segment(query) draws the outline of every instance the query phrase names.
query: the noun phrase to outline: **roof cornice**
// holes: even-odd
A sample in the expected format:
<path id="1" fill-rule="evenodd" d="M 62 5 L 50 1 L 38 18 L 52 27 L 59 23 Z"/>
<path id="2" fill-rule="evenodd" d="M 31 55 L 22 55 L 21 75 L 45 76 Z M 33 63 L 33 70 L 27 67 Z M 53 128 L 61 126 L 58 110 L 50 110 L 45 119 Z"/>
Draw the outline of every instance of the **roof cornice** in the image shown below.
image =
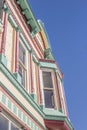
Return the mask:
<path id="1" fill-rule="evenodd" d="M 33 37 L 36 33 L 40 32 L 40 27 L 37 21 L 37 20 L 34 15 L 29 3 L 27 0 L 16 0 L 17 2 L 17 4 L 19 4 L 21 8 L 22 12 L 22 13 L 26 18 L 28 25 L 29 23 L 32 29 L 31 34 Z"/>

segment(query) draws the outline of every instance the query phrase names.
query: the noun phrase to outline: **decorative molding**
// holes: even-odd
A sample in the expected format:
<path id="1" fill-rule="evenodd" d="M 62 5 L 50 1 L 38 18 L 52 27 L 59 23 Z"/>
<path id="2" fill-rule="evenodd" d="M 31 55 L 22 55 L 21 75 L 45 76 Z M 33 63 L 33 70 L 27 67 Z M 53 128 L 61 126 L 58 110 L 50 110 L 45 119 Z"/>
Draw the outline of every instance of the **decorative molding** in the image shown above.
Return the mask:
<path id="1" fill-rule="evenodd" d="M 41 20 L 38 20 L 39 26 L 40 24 L 41 32 L 44 42 L 45 46 L 46 49 L 51 48 L 50 41 L 47 34 L 44 24 Z"/>
<path id="2" fill-rule="evenodd" d="M 36 103 L 37 101 L 37 95 L 33 93 L 31 93 L 31 96 Z"/>
<path id="3" fill-rule="evenodd" d="M 44 126 L 40 123 L 40 121 L 36 119 L 35 115 L 34 115 L 26 108 L 25 107 L 21 102 L 22 101 L 20 101 L 5 87 L 0 81 L 0 85 L 4 90 L 5 91 L 0 91 L 0 95 L 1 99 L 0 101 L 9 111 L 10 109 L 10 112 L 17 116 L 17 118 L 24 122 L 24 124 L 28 124 L 29 127 L 31 124 L 31 128 L 32 128 L 32 124 L 34 124 L 30 119 L 29 120 L 27 116 L 30 116 L 34 121 L 35 123 L 36 121 L 36 125 L 37 124 L 45 130 L 46 130 Z M 3 97 L 2 94 L 1 93 L 3 93 Z M 8 95 L 10 96 L 7 96 Z"/>
<path id="4" fill-rule="evenodd" d="M 46 48 L 48 49 L 45 49 L 44 53 L 45 57 L 45 59 L 51 60 L 55 60 L 52 54 L 52 50 L 50 48 Z"/>
<path id="5" fill-rule="evenodd" d="M 36 62 L 34 63 L 38 63 L 39 61 L 34 51 L 32 51 L 32 48 L 31 48 L 26 40 L 23 35 L 21 31 L 13 18 L 11 14 L 9 16 L 9 20 L 11 23 L 13 27 L 15 27 L 16 30 L 19 31 L 20 38 L 21 38 L 24 44 L 28 51 L 28 52 L 32 53 L 34 61 Z"/>
<path id="6" fill-rule="evenodd" d="M 25 98 L 29 103 L 30 104 L 34 107 L 32 108 L 36 108 L 35 109 L 43 118 L 43 113 L 40 108 L 39 105 L 35 104 L 37 103 L 35 102 L 34 101 L 31 97 L 21 85 L 17 80 L 13 74 L 5 67 L 3 63 L 1 63 L 0 66 L 0 71 L 2 71 L 5 75 L 11 82 L 14 86 L 15 88 L 16 86 L 16 88 Z"/>
<path id="7" fill-rule="evenodd" d="M 3 30 L 1 43 L 1 48 L 0 52 L 4 54 L 5 54 L 6 39 L 7 29 L 8 17 L 8 13 L 6 12 L 4 13 L 4 17 Z"/>
<path id="8" fill-rule="evenodd" d="M 31 51 L 31 49 L 33 49 L 33 47 L 30 45 L 28 40 L 22 28 L 22 26 L 19 25 L 19 23 L 16 18 L 12 11 L 11 11 L 10 7 L 9 7 L 8 2 L 6 2 L 6 8 L 8 6 L 9 7 L 10 14 L 9 14 L 9 20 L 14 28 L 15 27 L 16 31 L 18 27 L 20 29 L 20 34 L 22 34 L 21 36 L 24 36 L 22 37 L 23 38 L 23 41 L 25 39 L 26 42 L 26 45 L 25 46 L 27 47 L 28 51 Z M 25 27 L 26 32 L 28 33 L 29 36 L 31 41 L 34 42 L 29 32 L 28 28 L 26 28 L 26 26 L 24 26 Z M 20 17 L 19 12 L 17 12 L 16 7 L 15 10 L 16 11 L 19 17 Z M 34 52 L 34 55 L 37 55 L 34 50 L 33 51 Z M 24 24 L 21 18 L 21 19 L 22 24 Z M 23 37 L 25 37 L 24 39 Z M 13 4 L 12 2 L 11 3 Z M 14 5 L 13 5 L 14 6 Z M 13 18 L 14 17 L 14 18 Z M 23 33 L 23 34 L 22 34 Z M 25 42 L 24 42 L 25 43 Z M 34 46 L 35 47 L 35 46 Z"/>
<path id="9" fill-rule="evenodd" d="M 7 4 L 4 4 L 4 8 L 3 6 L 5 12 L 8 13 L 9 16 L 10 12 L 7 6 L 5 5 Z"/>
<path id="10" fill-rule="evenodd" d="M 0 54 L 0 64 L 2 62 L 6 67 L 7 65 L 7 60 L 5 55 L 4 54 Z"/>
<path id="11" fill-rule="evenodd" d="M 33 37 L 37 34 L 36 33 L 40 32 L 40 28 L 38 23 L 33 13 L 32 12 L 31 8 L 28 2 L 23 0 L 19 1 L 21 0 L 17 0 L 18 6 L 19 4 L 22 10 L 23 15 L 26 17 L 27 22 L 31 25 L 32 29 L 31 34 Z"/>
<path id="12" fill-rule="evenodd" d="M 44 62 L 41 61 L 40 63 L 40 67 L 43 68 L 48 68 L 53 69 L 57 69 L 57 67 L 55 63 L 46 62 L 42 61 Z"/>
<path id="13" fill-rule="evenodd" d="M 19 118 L 23 123 L 26 124 L 26 127 L 25 128 L 29 127 L 29 128 L 32 128 L 32 123 L 34 127 L 36 127 L 37 126 L 39 130 L 39 128 L 32 119 L 32 121 L 30 117 L 28 117 L 28 115 L 22 111 L 16 104 L 14 104 L 11 99 L 12 99 L 7 97 L 8 96 L 3 93 L 2 91 L 0 91 L 1 101 L 2 104 L 9 110 L 10 110 L 14 115 L 17 116 L 17 118 Z M 16 109 L 15 108 L 16 107 Z M 15 110 L 17 110 L 15 111 Z M 30 122 L 32 122 L 30 123 Z M 35 128 L 34 129 L 35 129 Z"/>
<path id="14" fill-rule="evenodd" d="M 62 113 L 56 110 L 50 110 L 52 109 L 49 110 L 45 108 L 44 110 L 43 108 L 43 110 L 45 114 L 45 120 L 54 121 L 54 122 L 58 121 L 62 121 L 65 122 L 65 123 L 69 129 L 70 130 L 74 130 L 73 127 L 73 126 L 70 121 L 69 118 L 68 118 Z"/>
<path id="15" fill-rule="evenodd" d="M 21 84 L 21 78 L 18 72 L 16 72 L 13 74 L 19 83 Z"/>

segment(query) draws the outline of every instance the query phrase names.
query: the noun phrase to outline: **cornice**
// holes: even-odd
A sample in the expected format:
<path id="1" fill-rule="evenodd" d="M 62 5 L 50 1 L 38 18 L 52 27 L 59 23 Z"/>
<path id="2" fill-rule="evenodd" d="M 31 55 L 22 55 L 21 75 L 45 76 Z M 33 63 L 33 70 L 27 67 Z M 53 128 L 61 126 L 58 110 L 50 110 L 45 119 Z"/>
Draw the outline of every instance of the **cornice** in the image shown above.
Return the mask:
<path id="1" fill-rule="evenodd" d="M 20 6 L 22 10 L 23 15 L 26 17 L 27 23 L 31 25 L 32 29 L 31 33 L 33 37 L 36 33 L 40 32 L 40 28 L 38 23 L 34 15 L 30 6 L 29 2 L 25 0 L 17 0 L 17 4 L 20 5 Z"/>

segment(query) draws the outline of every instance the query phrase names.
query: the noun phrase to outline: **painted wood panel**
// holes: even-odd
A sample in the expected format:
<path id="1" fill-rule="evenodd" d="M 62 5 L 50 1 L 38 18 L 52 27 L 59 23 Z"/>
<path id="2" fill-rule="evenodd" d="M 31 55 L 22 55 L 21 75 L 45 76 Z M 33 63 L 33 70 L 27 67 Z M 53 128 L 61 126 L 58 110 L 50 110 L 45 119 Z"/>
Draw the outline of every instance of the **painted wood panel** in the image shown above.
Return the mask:
<path id="1" fill-rule="evenodd" d="M 12 70 L 11 66 L 12 64 L 12 60 L 13 56 L 12 58 L 13 45 L 13 36 L 14 38 L 13 33 L 13 28 L 9 22 L 8 23 L 7 30 L 6 41 L 5 54 L 5 55 L 7 59 L 7 67 L 11 72 Z"/>

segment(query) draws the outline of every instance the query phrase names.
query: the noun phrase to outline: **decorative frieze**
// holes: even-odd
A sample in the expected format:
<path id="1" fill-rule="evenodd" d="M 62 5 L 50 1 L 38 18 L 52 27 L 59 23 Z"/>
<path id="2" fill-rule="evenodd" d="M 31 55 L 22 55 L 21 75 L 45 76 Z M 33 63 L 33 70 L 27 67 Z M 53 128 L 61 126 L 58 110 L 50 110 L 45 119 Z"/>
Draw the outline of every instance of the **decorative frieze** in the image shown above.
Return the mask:
<path id="1" fill-rule="evenodd" d="M 30 129 L 35 130 L 42 130 L 42 129 L 38 127 L 34 121 L 25 113 L 20 109 L 22 108 L 19 108 L 9 97 L 8 98 L 6 94 L 1 91 L 0 92 L 0 96 L 1 98 L 0 103 L 2 103 L 6 108 L 7 109 L 10 111 L 18 118 Z M 2 107 L 0 107 L 1 108 L 0 111 L 2 111 Z M 26 128 L 27 129 L 25 126 L 24 129 Z"/>

